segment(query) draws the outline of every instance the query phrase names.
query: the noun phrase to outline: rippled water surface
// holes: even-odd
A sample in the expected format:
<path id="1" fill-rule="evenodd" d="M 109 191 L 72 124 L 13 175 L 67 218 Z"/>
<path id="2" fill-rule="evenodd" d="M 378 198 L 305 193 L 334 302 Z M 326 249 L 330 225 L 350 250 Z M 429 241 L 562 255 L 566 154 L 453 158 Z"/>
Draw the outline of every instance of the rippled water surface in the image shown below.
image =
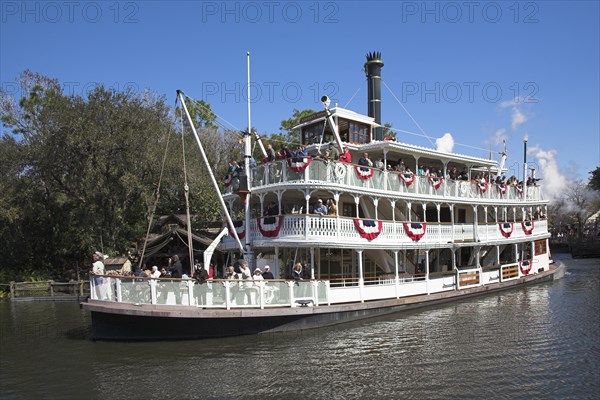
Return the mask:
<path id="1" fill-rule="evenodd" d="M 197 341 L 128 343 L 96 342 L 88 340 L 90 317 L 74 303 L 0 303 L 0 399 L 58 398 L 63 399 L 97 398 L 102 399 L 271 398 L 317 398 L 338 399 L 361 398 L 418 399 L 447 398 L 515 398 L 600 399 L 600 259 L 576 260 L 564 259 L 569 271 L 564 279 L 409 312 L 300 333 L 291 333 Z"/>

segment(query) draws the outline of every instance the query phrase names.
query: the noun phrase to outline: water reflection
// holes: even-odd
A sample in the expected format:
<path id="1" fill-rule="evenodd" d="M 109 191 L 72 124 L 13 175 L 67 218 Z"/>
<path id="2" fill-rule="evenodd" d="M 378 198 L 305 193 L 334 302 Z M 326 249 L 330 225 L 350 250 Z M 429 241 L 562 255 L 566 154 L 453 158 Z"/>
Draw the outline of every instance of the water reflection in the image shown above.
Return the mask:
<path id="1" fill-rule="evenodd" d="M 569 261 L 570 274 L 563 280 L 363 321 L 307 331 L 195 341 L 132 343 L 96 342 L 89 341 L 89 315 L 73 303 L 0 304 L 2 398 L 197 398 L 262 398 L 266 397 L 343 399 L 361 397 L 376 398 L 595 398 L 599 390 L 600 352 L 599 348 L 600 264 L 597 259 Z"/>

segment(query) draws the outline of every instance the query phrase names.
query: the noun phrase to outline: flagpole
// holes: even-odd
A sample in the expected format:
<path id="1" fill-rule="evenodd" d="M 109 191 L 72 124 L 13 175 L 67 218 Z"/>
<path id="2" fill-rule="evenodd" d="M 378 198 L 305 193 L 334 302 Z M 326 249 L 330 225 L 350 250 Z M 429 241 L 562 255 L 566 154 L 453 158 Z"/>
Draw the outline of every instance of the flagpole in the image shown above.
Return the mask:
<path id="1" fill-rule="evenodd" d="M 527 197 L 527 149 L 528 135 L 526 134 L 523 140 L 524 144 L 524 151 L 523 172 L 523 198 L 526 199 Z"/>
<path id="2" fill-rule="evenodd" d="M 251 140 L 251 135 L 252 129 L 251 122 L 251 118 L 250 67 L 250 52 L 247 50 L 247 111 L 248 125 L 246 133 L 245 131 L 244 160 L 244 168 L 246 176 L 246 186 L 248 193 L 244 200 L 245 224 L 245 244 L 244 259 L 252 270 L 254 269 L 252 263 L 252 257 L 250 223 L 251 188 L 251 181 L 250 158 L 252 157 Z"/>

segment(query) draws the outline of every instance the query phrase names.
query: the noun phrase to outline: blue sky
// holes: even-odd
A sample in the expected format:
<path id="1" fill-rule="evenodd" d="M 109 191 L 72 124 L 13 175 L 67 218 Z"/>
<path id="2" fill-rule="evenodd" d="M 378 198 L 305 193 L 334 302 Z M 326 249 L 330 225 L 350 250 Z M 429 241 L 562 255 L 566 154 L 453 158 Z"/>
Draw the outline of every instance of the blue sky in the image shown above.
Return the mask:
<path id="1" fill-rule="evenodd" d="M 189 96 L 209 102 L 217 114 L 239 129 L 246 128 L 246 51 L 251 51 L 252 97 L 252 125 L 261 133 L 278 132 L 280 120 L 290 118 L 293 109 L 321 109 L 318 99 L 323 93 L 352 110 L 366 114 L 366 83 L 363 70 L 366 52 L 381 51 L 383 60 L 382 119 L 401 131 L 398 138 L 409 143 L 432 146 L 430 141 L 406 132 L 423 133 L 438 139 L 446 133 L 452 134 L 455 152 L 487 157 L 488 152 L 469 147 L 500 150 L 502 138 L 508 140 L 509 168 L 522 161 L 523 136 L 528 135 L 531 161 L 548 176 L 557 170 L 566 176 L 587 179 L 588 172 L 600 165 L 600 13 L 599 2 L 591 1 L 452 2 L 393 1 L 259 1 L 255 2 L 189 1 L 74 1 L 70 2 L 6 1 L 0 2 L 0 80 L 5 91 L 18 93 L 14 78 L 26 68 L 60 80 L 72 93 L 81 94 L 98 83 L 121 89 L 128 86 L 140 91 L 149 88 L 175 102 L 175 89 L 183 89 Z"/>

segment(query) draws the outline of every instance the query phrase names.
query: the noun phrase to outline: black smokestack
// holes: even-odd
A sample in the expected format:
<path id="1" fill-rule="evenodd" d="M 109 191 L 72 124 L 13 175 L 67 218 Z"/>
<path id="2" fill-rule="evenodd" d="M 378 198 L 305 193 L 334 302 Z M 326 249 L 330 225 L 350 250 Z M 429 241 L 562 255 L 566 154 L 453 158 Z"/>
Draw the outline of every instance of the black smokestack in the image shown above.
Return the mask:
<path id="1" fill-rule="evenodd" d="M 367 60 L 364 67 L 368 83 L 368 116 L 375 118 L 375 122 L 381 125 L 381 68 L 385 65 L 381 59 L 381 52 L 373 52 L 367 54 L 366 58 Z M 373 138 L 375 140 L 383 140 L 383 128 L 375 128 Z"/>

